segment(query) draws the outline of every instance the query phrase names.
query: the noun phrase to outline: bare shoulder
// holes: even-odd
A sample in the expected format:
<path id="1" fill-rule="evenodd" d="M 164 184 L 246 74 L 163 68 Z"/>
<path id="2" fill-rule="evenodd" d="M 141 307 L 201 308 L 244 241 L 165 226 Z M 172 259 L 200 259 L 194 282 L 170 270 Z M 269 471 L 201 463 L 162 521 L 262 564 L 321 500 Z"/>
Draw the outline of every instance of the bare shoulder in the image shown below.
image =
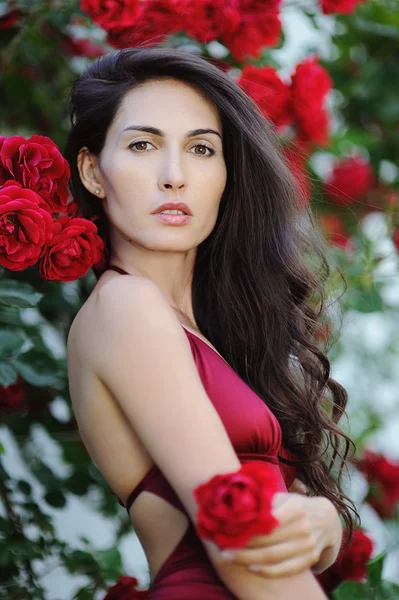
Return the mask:
<path id="1" fill-rule="evenodd" d="M 168 304 L 167 299 L 158 287 L 150 280 L 143 277 L 129 276 L 115 276 L 99 282 L 75 316 L 69 330 L 67 341 L 67 352 L 70 357 L 72 353 L 90 361 L 95 357 L 95 349 L 103 346 L 109 339 L 110 332 L 114 338 L 117 332 L 131 327 L 140 320 L 141 315 L 149 311 L 153 314 L 161 311 L 163 316 L 168 312 L 170 319 L 174 317 L 173 311 Z"/>

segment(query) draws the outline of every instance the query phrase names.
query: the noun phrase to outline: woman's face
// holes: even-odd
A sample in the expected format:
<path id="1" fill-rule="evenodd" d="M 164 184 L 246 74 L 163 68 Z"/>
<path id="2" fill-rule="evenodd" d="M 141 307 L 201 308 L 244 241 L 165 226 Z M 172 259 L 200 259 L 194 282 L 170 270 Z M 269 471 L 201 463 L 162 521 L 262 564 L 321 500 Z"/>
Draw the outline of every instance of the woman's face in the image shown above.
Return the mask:
<path id="1" fill-rule="evenodd" d="M 112 245 L 128 239 L 130 244 L 151 250 L 170 251 L 186 251 L 196 247 L 208 237 L 215 225 L 221 198 L 226 184 L 227 172 L 223 155 L 221 122 L 216 107 L 194 88 L 183 82 L 172 79 L 145 82 L 127 93 L 107 133 L 106 142 L 99 156 L 88 158 L 94 167 L 92 179 L 87 176 L 88 168 L 81 170 L 81 176 L 86 186 L 89 178 L 92 194 L 100 186 L 99 198 L 103 198 L 104 208 L 110 222 Z M 152 213 L 165 202 L 184 202 L 193 214 L 183 226 L 167 224 Z M 136 126 L 155 128 L 160 131 L 137 131 Z M 93 184 L 93 176 L 100 185 Z M 201 129 L 214 131 L 194 132 Z"/>

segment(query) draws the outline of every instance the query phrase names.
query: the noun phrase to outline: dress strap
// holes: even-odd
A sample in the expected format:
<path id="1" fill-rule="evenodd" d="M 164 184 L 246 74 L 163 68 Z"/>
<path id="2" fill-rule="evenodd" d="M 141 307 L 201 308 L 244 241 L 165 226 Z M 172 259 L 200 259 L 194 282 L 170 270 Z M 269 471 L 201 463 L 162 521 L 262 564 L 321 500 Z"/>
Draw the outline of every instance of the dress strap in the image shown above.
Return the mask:
<path id="1" fill-rule="evenodd" d="M 135 488 L 132 491 L 127 499 L 125 508 L 128 513 L 129 513 L 131 507 L 134 501 L 142 491 L 145 491 L 145 485 L 148 480 L 153 474 L 152 469 L 150 469 Z"/>
<path id="2" fill-rule="evenodd" d="M 114 270 L 122 274 L 129 274 L 128 272 L 119 267 L 115 265 L 109 265 L 106 270 L 111 269 L 109 270 Z"/>

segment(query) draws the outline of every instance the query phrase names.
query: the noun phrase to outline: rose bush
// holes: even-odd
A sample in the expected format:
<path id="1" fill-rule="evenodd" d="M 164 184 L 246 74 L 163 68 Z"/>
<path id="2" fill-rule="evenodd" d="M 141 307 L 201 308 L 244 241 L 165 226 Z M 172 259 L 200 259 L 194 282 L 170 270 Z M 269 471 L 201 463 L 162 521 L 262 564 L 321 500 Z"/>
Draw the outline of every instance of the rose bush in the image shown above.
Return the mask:
<path id="1" fill-rule="evenodd" d="M 362 581 L 366 579 L 367 569 L 367 565 L 370 560 L 373 549 L 373 542 L 369 535 L 360 529 L 356 529 L 350 543 L 345 549 L 341 551 L 335 564 L 318 576 L 319 581 L 324 589 L 329 592 L 338 587 L 341 582 L 348 581 Z M 343 542 L 345 543 L 346 535 L 344 532 Z"/>
<path id="2" fill-rule="evenodd" d="M 284 83 L 274 68 L 269 66 L 265 66 L 260 68 L 253 65 L 245 65 L 237 82 L 245 91 L 257 104 L 267 118 L 271 120 L 276 127 L 281 127 L 289 124 L 293 121 L 293 116 L 291 110 L 291 96 L 289 86 Z"/>
<path id="3" fill-rule="evenodd" d="M 326 101 L 326 97 L 332 86 L 332 81 L 330 76 L 326 70 L 319 64 L 317 58 L 313 56 L 306 59 L 301 63 L 297 65 L 295 72 L 292 77 L 291 92 L 292 90 L 292 109 L 295 116 L 299 132 L 298 136 L 301 141 L 315 143 L 322 145 L 326 144 L 329 138 L 329 119 L 327 110 L 325 105 Z"/>
<path id="4" fill-rule="evenodd" d="M 369 491 L 366 500 L 376 511 L 382 518 L 394 518 L 399 502 L 399 461 L 394 461 L 390 460 L 385 456 L 367 449 L 363 454 L 356 462 L 356 466 L 364 475 L 369 483 Z"/>
<path id="5" fill-rule="evenodd" d="M 358 5 L 359 4 L 367 0 L 321 0 L 321 8 L 325 14 L 332 14 L 336 13 L 349 14 L 353 13 Z"/>
<path id="6" fill-rule="evenodd" d="M 182 31 L 184 27 L 184 23 L 182 11 L 179 7 L 176 0 L 151 0 L 142 5 L 141 10 L 133 27 L 124 25 L 124 23 L 115 23 L 112 28 L 107 27 L 107 38 L 109 43 L 116 48 L 122 48 L 138 46 L 143 44 L 148 47 L 162 43 L 168 35 Z"/>
<path id="7" fill-rule="evenodd" d="M 350 204 L 362 197 L 369 191 L 374 182 L 374 176 L 370 165 L 363 157 L 351 156 L 343 159 L 336 164 L 329 179 L 324 183 L 323 190 L 324 194 L 334 202 L 341 204 Z"/>
<path id="8" fill-rule="evenodd" d="M 6 181 L 0 190 L 0 265 L 14 271 L 25 269 L 36 263 L 45 244 L 49 242 L 52 236 L 52 218 L 45 203 L 38 194 L 29 189 L 25 189 L 14 181 Z"/>
<path id="9" fill-rule="evenodd" d="M 73 281 L 85 275 L 89 268 L 97 264 L 101 260 L 104 249 L 104 242 L 97 234 L 97 227 L 93 222 L 78 217 L 72 218 L 68 216 L 62 216 L 53 223 L 52 237 L 45 247 L 41 257 L 40 268 L 40 274 L 45 279 L 61 281 Z"/>
<path id="10" fill-rule="evenodd" d="M 18 411 L 22 408 L 23 404 L 26 394 L 24 383 L 20 376 L 16 382 L 7 386 L 0 386 L 0 412 L 5 409 Z"/>
<path id="11" fill-rule="evenodd" d="M 136 21 L 141 12 L 141 8 L 139 0 L 129 0 L 128 2 L 123 0 L 81 0 L 81 9 L 88 14 L 93 20 L 97 24 L 105 29 L 121 28 L 132 27 Z"/>
<path id="12" fill-rule="evenodd" d="M 7 180 L 13 179 L 25 187 L 37 192 L 43 200 L 47 202 L 49 212 L 63 212 L 68 198 L 68 190 L 67 186 L 70 175 L 69 165 L 54 142 L 46 136 L 34 135 L 26 140 L 21 136 L 15 136 L 8 138 L 0 137 L 0 185 Z"/>

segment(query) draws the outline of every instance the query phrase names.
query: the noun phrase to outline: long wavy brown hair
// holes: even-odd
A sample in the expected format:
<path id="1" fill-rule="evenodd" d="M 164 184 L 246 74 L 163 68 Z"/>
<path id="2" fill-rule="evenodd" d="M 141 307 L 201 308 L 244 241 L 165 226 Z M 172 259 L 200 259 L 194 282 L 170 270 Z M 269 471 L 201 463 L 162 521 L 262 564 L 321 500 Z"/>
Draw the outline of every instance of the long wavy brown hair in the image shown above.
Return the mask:
<path id="1" fill-rule="evenodd" d="M 281 425 L 284 447 L 295 455 L 296 460 L 288 460 L 287 454 L 279 456 L 280 462 L 297 466 L 298 475 L 313 494 L 329 498 L 345 521 L 350 534 L 354 525 L 355 506 L 342 489 L 345 466 L 354 449 L 353 441 L 337 426 L 347 405 L 347 391 L 330 376 L 330 364 L 327 354 L 333 341 L 327 327 L 321 341 L 320 330 L 328 319 L 327 282 L 331 272 L 325 243 L 314 225 L 310 208 L 304 210 L 299 188 L 284 157 L 281 145 L 268 122 L 256 105 L 232 79 L 209 61 L 184 51 L 175 49 L 141 47 L 112 52 L 94 61 L 74 84 L 69 101 L 71 128 L 65 153 L 71 167 L 71 191 L 86 218 L 95 218 L 99 233 L 105 241 L 105 265 L 109 262 L 110 248 L 108 223 L 100 200 L 87 191 L 80 180 L 77 164 L 78 151 L 84 146 L 97 156 L 102 150 L 108 129 L 126 93 L 137 84 L 151 79 L 174 78 L 191 84 L 213 102 L 219 112 L 223 128 L 223 148 L 227 171 L 227 182 L 221 201 L 217 222 L 211 234 L 198 246 L 193 278 L 192 298 L 195 317 L 201 331 L 223 356 L 237 373 L 271 409 Z"/>

